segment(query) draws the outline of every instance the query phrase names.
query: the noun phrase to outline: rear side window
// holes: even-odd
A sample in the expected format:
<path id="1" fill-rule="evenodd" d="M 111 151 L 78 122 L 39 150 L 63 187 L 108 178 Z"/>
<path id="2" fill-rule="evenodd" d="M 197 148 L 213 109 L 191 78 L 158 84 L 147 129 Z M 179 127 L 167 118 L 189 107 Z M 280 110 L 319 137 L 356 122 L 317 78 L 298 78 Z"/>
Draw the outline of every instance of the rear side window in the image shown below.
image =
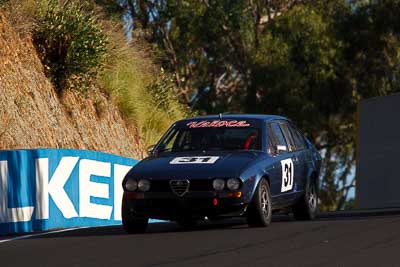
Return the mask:
<path id="1" fill-rule="evenodd" d="M 296 150 L 302 150 L 307 148 L 307 146 L 303 135 L 292 125 L 290 125 L 289 128 L 292 134 L 296 148 Z"/>
<path id="2" fill-rule="evenodd" d="M 287 144 L 285 138 L 278 122 L 273 122 L 268 125 L 269 139 L 269 144 L 273 146 L 269 148 L 269 153 L 274 154 L 283 153 L 288 150 Z"/>
<path id="3" fill-rule="evenodd" d="M 293 151 L 297 150 L 296 147 L 294 139 L 290 130 L 287 122 L 281 122 L 280 125 L 283 133 L 285 137 L 289 147 L 288 149 L 291 151 Z"/>

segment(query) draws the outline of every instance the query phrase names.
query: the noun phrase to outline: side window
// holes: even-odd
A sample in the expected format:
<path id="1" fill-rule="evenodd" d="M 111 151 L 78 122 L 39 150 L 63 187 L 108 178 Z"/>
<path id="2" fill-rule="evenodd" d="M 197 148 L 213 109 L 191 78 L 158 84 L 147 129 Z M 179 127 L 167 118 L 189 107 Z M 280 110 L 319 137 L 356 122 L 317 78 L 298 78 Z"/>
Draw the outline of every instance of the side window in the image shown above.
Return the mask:
<path id="1" fill-rule="evenodd" d="M 297 150 L 301 150 L 306 148 L 307 146 L 303 135 L 292 125 L 290 125 L 289 128 L 292 134 Z"/>
<path id="2" fill-rule="evenodd" d="M 290 132 L 288 123 L 286 122 L 281 122 L 280 125 L 283 133 L 285 137 L 289 147 L 289 151 L 296 151 L 298 149 L 291 132 Z"/>
<path id="3" fill-rule="evenodd" d="M 278 122 L 273 122 L 268 125 L 268 134 L 270 147 L 272 145 L 269 150 L 269 153 L 274 154 L 284 153 L 288 151 L 288 149 L 286 141 L 279 124 Z"/>

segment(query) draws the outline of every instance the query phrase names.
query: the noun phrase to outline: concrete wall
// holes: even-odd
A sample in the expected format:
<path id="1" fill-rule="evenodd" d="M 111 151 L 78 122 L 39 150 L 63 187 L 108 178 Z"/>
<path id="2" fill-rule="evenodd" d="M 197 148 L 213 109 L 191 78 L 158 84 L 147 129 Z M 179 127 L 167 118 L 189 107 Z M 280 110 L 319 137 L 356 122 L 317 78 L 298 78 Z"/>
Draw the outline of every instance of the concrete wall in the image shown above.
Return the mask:
<path id="1" fill-rule="evenodd" d="M 369 99 L 361 102 L 359 108 L 358 152 L 357 171 L 357 180 L 356 195 L 359 208 L 375 208 L 400 207 L 400 177 L 399 173 L 400 165 L 400 93 L 388 96 Z"/>

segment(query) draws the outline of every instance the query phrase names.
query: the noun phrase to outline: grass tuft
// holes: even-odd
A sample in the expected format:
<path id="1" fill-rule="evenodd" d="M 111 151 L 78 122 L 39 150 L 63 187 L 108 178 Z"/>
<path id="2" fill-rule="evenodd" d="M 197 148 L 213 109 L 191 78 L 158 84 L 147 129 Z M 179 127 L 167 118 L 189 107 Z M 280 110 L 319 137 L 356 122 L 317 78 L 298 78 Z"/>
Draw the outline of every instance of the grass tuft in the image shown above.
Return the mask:
<path id="1" fill-rule="evenodd" d="M 144 46 L 136 45 L 129 45 L 122 34 L 117 33 L 122 31 L 108 30 L 112 46 L 108 50 L 110 54 L 105 70 L 99 76 L 99 81 L 103 89 L 114 99 L 123 115 L 126 119 L 136 124 L 138 128 L 142 143 L 145 147 L 154 144 L 174 121 L 192 115 L 190 111 L 180 103 L 177 97 L 177 90 L 173 82 L 172 76 L 166 73 L 153 62 Z"/>

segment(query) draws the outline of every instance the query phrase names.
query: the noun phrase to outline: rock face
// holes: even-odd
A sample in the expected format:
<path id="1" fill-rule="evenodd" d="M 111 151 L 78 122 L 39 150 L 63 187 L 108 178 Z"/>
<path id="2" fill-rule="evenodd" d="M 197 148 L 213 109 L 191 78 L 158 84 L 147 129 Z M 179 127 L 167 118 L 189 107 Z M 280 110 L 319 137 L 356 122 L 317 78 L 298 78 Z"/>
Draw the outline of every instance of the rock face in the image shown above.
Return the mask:
<path id="1" fill-rule="evenodd" d="M 63 148 L 86 149 L 101 151 L 131 157 L 138 159 L 143 157 L 143 150 L 140 146 L 139 137 L 134 126 L 125 122 L 115 106 L 106 96 L 99 92 L 95 92 L 88 95 L 82 95 L 68 90 L 61 96 L 57 95 L 51 83 L 45 76 L 43 66 L 29 37 L 22 39 L 13 29 L 2 14 L 0 14 L 0 149 L 45 148 Z"/>

